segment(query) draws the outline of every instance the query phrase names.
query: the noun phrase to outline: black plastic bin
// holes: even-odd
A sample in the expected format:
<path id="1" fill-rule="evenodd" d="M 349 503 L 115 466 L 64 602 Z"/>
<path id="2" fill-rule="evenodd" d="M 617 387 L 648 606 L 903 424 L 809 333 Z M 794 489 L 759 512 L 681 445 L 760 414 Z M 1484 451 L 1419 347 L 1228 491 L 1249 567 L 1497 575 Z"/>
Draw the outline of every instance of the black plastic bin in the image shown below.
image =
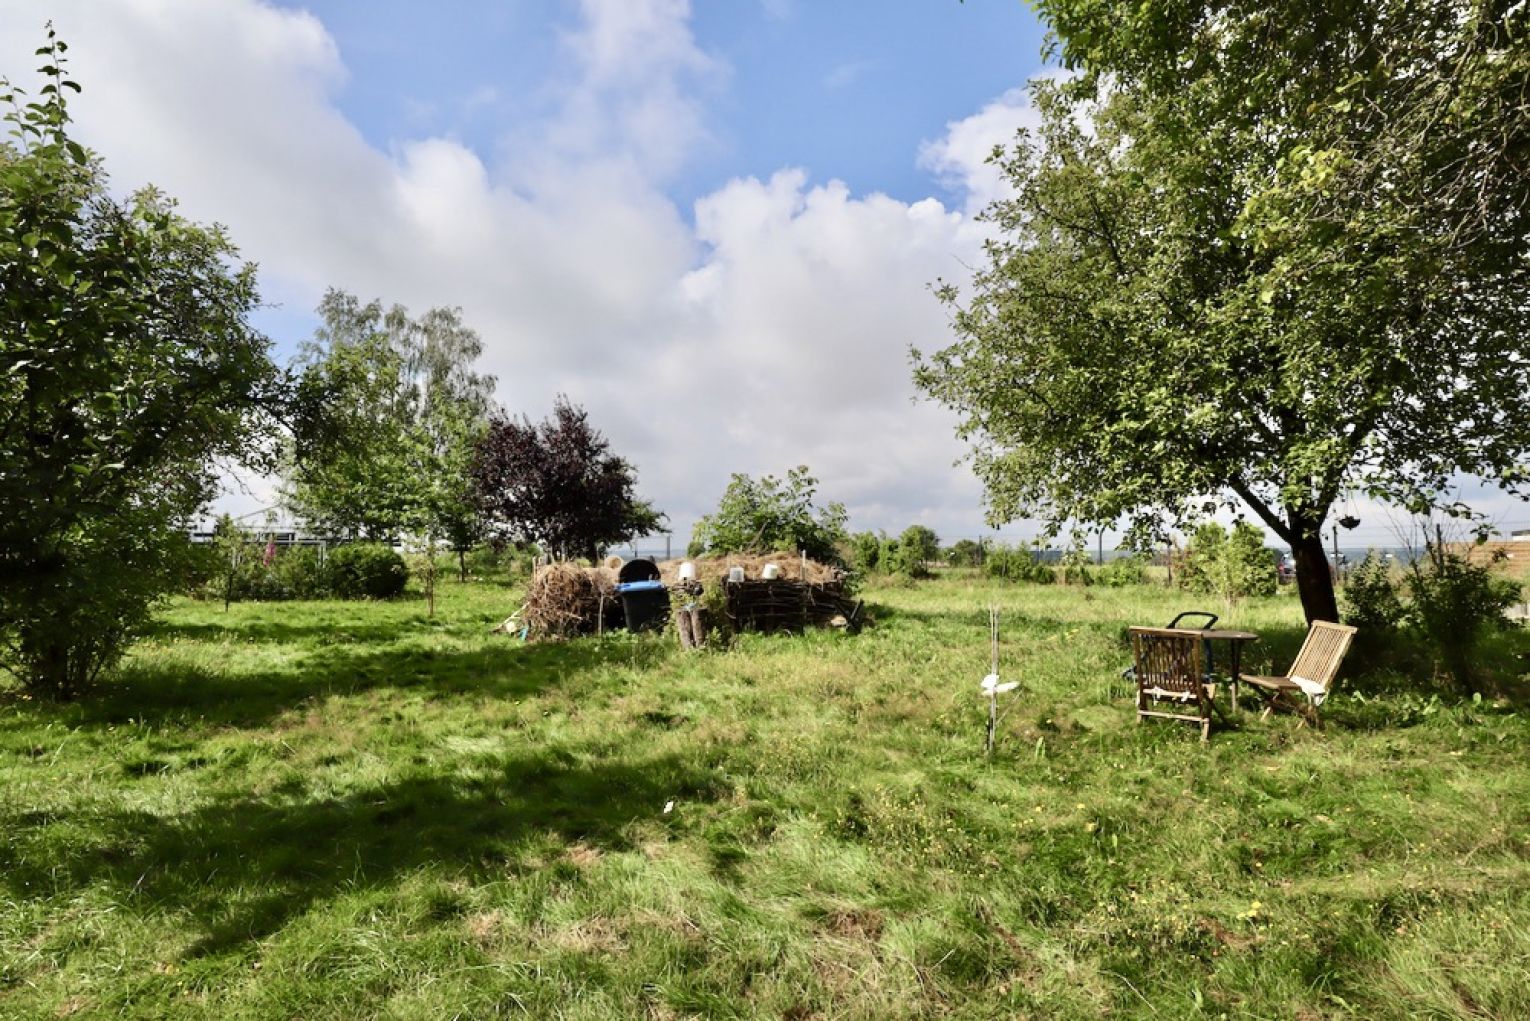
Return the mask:
<path id="1" fill-rule="evenodd" d="M 668 591 L 662 582 L 657 580 L 645 580 L 617 584 L 616 590 L 621 602 L 627 629 L 631 631 L 662 630 L 668 618 L 670 603 Z"/>

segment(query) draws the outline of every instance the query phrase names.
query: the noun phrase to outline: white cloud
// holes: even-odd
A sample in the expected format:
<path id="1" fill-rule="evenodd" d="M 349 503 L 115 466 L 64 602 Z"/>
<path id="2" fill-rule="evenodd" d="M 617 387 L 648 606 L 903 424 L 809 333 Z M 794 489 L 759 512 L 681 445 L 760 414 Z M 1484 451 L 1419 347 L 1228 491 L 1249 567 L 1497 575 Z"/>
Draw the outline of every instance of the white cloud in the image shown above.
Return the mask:
<path id="1" fill-rule="evenodd" d="M 507 129 L 516 142 L 486 156 L 446 137 L 419 137 L 384 152 L 366 139 L 335 105 L 346 74 L 337 44 L 313 16 L 251 0 L 128 0 L 110 5 L 74 0 L 49 7 L 86 91 L 75 103 L 79 137 L 99 150 L 121 187 L 152 181 L 181 199 L 188 216 L 222 222 L 261 268 L 266 291 L 308 308 L 329 284 L 413 306 L 460 305 L 483 338 L 506 407 L 540 418 L 560 390 L 581 404 L 640 470 L 642 491 L 684 526 L 713 505 L 731 472 L 776 473 L 805 462 L 822 478 L 821 495 L 849 503 L 855 526 L 897 529 L 918 520 L 948 533 L 978 531 L 980 490 L 968 471 L 951 467 L 961 452 L 948 413 L 913 401 L 907 347 L 937 347 L 948 333 L 944 311 L 927 290 L 935 278 L 961 278 L 980 257 L 981 233 L 968 214 L 1000 191 L 978 158 L 1027 119 L 1022 95 L 1010 93 L 924 148 L 920 159 L 963 195 L 967 209 L 851 193 L 841 182 L 813 183 L 799 170 L 728 182 L 696 203 L 693 225 L 662 191 L 668 176 L 708 140 L 702 96 L 726 80 L 727 69 L 696 46 L 685 0 L 584 0 L 581 25 L 562 39 L 570 59 L 553 118 Z M 0 66 L 21 79 L 42 30 L 28 2 L 0 0 Z"/>
<path id="2" fill-rule="evenodd" d="M 996 145 L 1009 145 L 1022 128 L 1033 129 L 1040 126 L 1040 116 L 1029 101 L 1026 89 L 1016 87 L 983 107 L 981 111 L 966 118 L 948 123 L 945 135 L 920 147 L 919 165 L 930 171 L 954 194 L 966 196 L 966 212 L 974 215 L 996 200 L 1011 197 L 1012 190 L 990 158 Z"/>

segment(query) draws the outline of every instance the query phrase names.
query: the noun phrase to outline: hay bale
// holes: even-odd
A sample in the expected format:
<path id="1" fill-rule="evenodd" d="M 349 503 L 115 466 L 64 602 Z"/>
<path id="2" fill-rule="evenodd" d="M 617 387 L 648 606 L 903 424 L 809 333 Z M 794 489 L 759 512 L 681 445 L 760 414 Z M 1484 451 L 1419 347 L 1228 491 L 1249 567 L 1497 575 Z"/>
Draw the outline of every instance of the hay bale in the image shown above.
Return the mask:
<path id="1" fill-rule="evenodd" d="M 567 563 L 555 563 L 538 569 L 531 580 L 521 616 L 529 640 L 564 639 L 593 633 L 620 623 L 620 602 L 615 593 L 616 574 L 605 567 L 585 568 Z"/>
<path id="2" fill-rule="evenodd" d="M 766 563 L 776 563 L 780 568 L 782 578 L 817 584 L 834 583 L 844 580 L 844 572 L 839 568 L 809 559 L 806 563 L 806 577 L 800 577 L 803 564 L 800 554 L 788 550 L 762 554 L 739 554 L 671 559 L 658 564 L 662 581 L 671 586 L 678 583 L 679 566 L 688 559 L 697 566 L 697 580 L 705 584 L 715 584 L 725 579 L 731 566 L 743 566 L 747 579 L 759 579 Z"/>

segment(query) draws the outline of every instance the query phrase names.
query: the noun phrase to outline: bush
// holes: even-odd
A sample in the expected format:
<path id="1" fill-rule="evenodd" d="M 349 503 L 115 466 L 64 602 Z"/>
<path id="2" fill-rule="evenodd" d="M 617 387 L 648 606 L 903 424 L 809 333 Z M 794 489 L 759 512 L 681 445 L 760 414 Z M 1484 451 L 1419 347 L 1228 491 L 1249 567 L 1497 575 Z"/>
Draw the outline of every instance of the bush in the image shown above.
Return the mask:
<path id="1" fill-rule="evenodd" d="M 884 569 L 913 578 L 928 578 L 931 573 L 927 564 L 940 556 L 937 534 L 927 527 L 919 525 L 912 525 L 902 533 L 896 542 L 891 559 L 884 564 Z"/>
<path id="2" fill-rule="evenodd" d="M 863 574 L 872 574 L 880 569 L 882 538 L 869 530 L 851 535 L 848 540 L 850 567 Z"/>
<path id="3" fill-rule="evenodd" d="M 1064 584 L 1086 586 L 1092 584 L 1093 580 L 1090 568 L 1091 558 L 1082 545 L 1074 545 L 1065 552 L 1062 559 L 1061 579 Z"/>
<path id="4" fill-rule="evenodd" d="M 841 548 L 848 538 L 844 527 L 848 516 L 842 504 L 833 501 L 820 508 L 814 503 L 817 481 L 805 465 L 790 470 L 784 480 L 767 475 L 757 481 L 743 474 L 733 474 L 716 511 L 696 523 L 688 555 L 764 552 L 779 550 L 801 550 L 814 560 L 830 564 L 841 564 Z"/>
<path id="5" fill-rule="evenodd" d="M 1520 585 L 1494 575 L 1489 567 L 1471 562 L 1434 544 L 1424 562 L 1413 565 L 1406 583 L 1412 599 L 1405 618 L 1439 654 L 1447 670 L 1468 694 L 1476 690 L 1473 655 L 1488 632 L 1516 627 L 1503 613 L 1521 598 Z"/>
<path id="6" fill-rule="evenodd" d="M 1109 561 L 1094 572 L 1094 580 L 1102 586 L 1116 588 L 1142 584 L 1146 579 L 1147 558 L 1139 554 L 1129 554 Z"/>
<path id="7" fill-rule="evenodd" d="M 499 575 L 512 579 L 519 577 L 530 577 L 539 551 L 532 545 L 502 542 L 479 545 L 468 551 L 461 560 L 470 578 L 492 578 Z"/>
<path id="8" fill-rule="evenodd" d="M 1264 546 L 1263 533 L 1249 522 L 1238 521 L 1230 534 L 1215 522 L 1206 522 L 1197 527 L 1188 546 L 1184 564 L 1178 576 L 1180 585 L 1192 591 L 1220 595 L 1230 601 L 1240 597 L 1273 595 L 1278 587 L 1278 575 L 1275 560 Z"/>
<path id="9" fill-rule="evenodd" d="M 408 571 L 402 557 L 390 547 L 381 544 L 357 543 L 340 546 L 330 551 L 327 564 L 328 587 L 331 593 L 338 598 L 393 598 L 403 592 L 408 579 Z"/>
<path id="10" fill-rule="evenodd" d="M 1040 559 L 1038 551 L 999 545 L 988 551 L 984 569 L 988 576 L 1007 580 L 1043 584 L 1053 584 L 1056 580 L 1056 573 Z"/>
<path id="11" fill-rule="evenodd" d="M 1361 636 L 1378 637 L 1397 631 L 1404 619 L 1405 612 L 1390 566 L 1373 550 L 1368 552 L 1363 561 L 1351 571 L 1343 591 L 1343 617 L 1345 622 L 1358 628 Z"/>
<path id="12" fill-rule="evenodd" d="M 329 590 L 326 566 L 317 547 L 292 547 L 282 551 L 275 557 L 268 569 L 286 594 L 283 598 L 298 599 L 320 599 L 325 597 Z"/>
<path id="13" fill-rule="evenodd" d="M 981 565 L 983 558 L 983 550 L 979 543 L 969 539 L 960 539 L 945 551 L 944 556 L 948 565 L 952 567 L 960 567 L 975 568 Z"/>

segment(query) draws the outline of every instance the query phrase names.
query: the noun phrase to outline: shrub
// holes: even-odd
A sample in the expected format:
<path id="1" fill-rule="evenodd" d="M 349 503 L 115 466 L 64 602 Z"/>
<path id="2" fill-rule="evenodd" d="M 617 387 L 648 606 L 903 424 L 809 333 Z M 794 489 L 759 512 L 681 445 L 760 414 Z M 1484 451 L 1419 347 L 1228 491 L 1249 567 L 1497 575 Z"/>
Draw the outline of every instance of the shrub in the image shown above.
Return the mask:
<path id="1" fill-rule="evenodd" d="M 790 470 L 784 480 L 767 475 L 757 481 L 744 474 L 733 474 L 716 511 L 697 522 L 689 549 L 716 554 L 734 552 L 768 552 L 781 549 L 805 551 L 808 556 L 823 563 L 840 564 L 840 546 L 846 541 L 844 505 L 833 501 L 819 508 L 814 502 L 817 480 L 804 465 Z"/>
<path id="2" fill-rule="evenodd" d="M 1147 560 L 1143 555 L 1134 553 L 1122 556 L 1107 562 L 1094 573 L 1094 580 L 1102 586 L 1116 588 L 1139 584 L 1145 582 Z"/>
<path id="3" fill-rule="evenodd" d="M 896 542 L 891 558 L 885 565 L 885 569 L 913 578 L 930 577 L 928 563 L 939 556 L 939 544 L 937 534 L 925 526 L 912 525 L 902 533 Z"/>
<path id="4" fill-rule="evenodd" d="M 1264 545 L 1263 533 L 1251 523 L 1239 521 L 1230 534 L 1215 522 L 1206 522 L 1197 527 L 1191 538 L 1179 576 L 1179 585 L 1192 591 L 1221 595 L 1229 601 L 1240 597 L 1273 595 L 1279 586 L 1275 561 Z"/>
<path id="5" fill-rule="evenodd" d="M 969 539 L 960 539 L 945 551 L 944 556 L 947 564 L 953 567 L 964 567 L 973 568 L 981 565 L 983 558 L 983 551 L 979 543 Z"/>
<path id="6" fill-rule="evenodd" d="M 1405 618 L 1439 654 L 1447 670 L 1469 694 L 1476 690 L 1472 655 L 1490 630 L 1514 628 L 1503 612 L 1520 599 L 1519 584 L 1494 575 L 1488 566 L 1474 563 L 1433 543 L 1424 562 L 1413 564 L 1406 584 L 1412 599 Z"/>
<path id="7" fill-rule="evenodd" d="M 1076 544 L 1063 553 L 1061 579 L 1064 584 L 1086 586 L 1092 584 L 1093 580 L 1090 569 L 1091 559 L 1081 544 Z"/>
<path id="8" fill-rule="evenodd" d="M 1016 548 L 1000 545 L 988 551 L 984 569 L 987 576 L 1009 580 L 1051 585 L 1056 579 L 1056 573 L 1040 559 L 1039 552 L 1021 548 Z"/>
<path id="9" fill-rule="evenodd" d="M 857 571 L 863 574 L 872 574 L 881 568 L 881 555 L 882 538 L 869 530 L 851 535 L 848 541 L 850 565 Z"/>
<path id="10" fill-rule="evenodd" d="M 509 578 L 529 577 L 533 570 L 538 551 L 534 545 L 518 544 L 506 542 L 491 542 L 474 547 L 462 557 L 462 565 L 471 578 L 491 578 L 499 574 Z"/>
<path id="11" fill-rule="evenodd" d="M 1343 615 L 1345 622 L 1358 628 L 1362 636 L 1377 637 L 1396 631 L 1403 621 L 1405 612 L 1390 566 L 1373 550 L 1368 552 L 1363 561 L 1351 571 L 1343 591 Z"/>
<path id="12" fill-rule="evenodd" d="M 319 550 L 313 547 L 296 547 L 286 549 L 278 553 L 268 568 L 286 594 L 284 598 L 299 599 L 323 599 L 328 593 L 327 569 Z"/>
<path id="13" fill-rule="evenodd" d="M 402 594 L 408 579 L 408 571 L 402 557 L 390 547 L 381 544 L 358 543 L 339 546 L 329 552 L 326 572 L 331 593 L 340 598 L 390 598 Z"/>

